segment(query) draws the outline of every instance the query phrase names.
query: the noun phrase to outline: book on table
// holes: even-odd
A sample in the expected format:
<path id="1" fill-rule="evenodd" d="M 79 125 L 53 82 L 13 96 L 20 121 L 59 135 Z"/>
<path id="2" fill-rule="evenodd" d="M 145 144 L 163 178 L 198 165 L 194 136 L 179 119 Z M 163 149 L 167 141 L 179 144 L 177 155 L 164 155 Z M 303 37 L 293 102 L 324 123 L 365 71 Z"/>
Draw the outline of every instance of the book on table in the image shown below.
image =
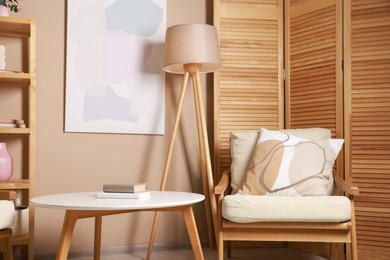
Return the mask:
<path id="1" fill-rule="evenodd" d="M 145 192 L 146 190 L 146 183 L 126 184 L 122 184 L 116 183 L 118 184 L 104 184 L 103 187 L 103 191 L 107 193 L 132 193 Z"/>
<path id="2" fill-rule="evenodd" d="M 142 192 L 98 192 L 97 194 L 97 198 L 102 199 L 145 199 L 150 197 L 150 191 L 146 191 Z"/>

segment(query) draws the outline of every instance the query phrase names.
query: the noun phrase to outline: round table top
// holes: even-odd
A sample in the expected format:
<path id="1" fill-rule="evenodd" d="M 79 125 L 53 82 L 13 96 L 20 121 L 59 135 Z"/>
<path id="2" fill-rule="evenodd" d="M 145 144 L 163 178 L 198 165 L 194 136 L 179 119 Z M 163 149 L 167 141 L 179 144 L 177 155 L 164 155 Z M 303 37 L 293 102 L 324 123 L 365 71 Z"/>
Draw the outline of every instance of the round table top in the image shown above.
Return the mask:
<path id="1" fill-rule="evenodd" d="M 97 198 L 98 192 L 90 192 L 68 193 L 48 195 L 31 199 L 31 203 L 36 206 L 48 208 L 54 208 L 70 210 L 140 210 L 165 208 L 190 205 L 204 200 L 204 195 L 188 192 L 166 191 L 151 191 L 149 198 L 133 199 L 105 199 Z"/>

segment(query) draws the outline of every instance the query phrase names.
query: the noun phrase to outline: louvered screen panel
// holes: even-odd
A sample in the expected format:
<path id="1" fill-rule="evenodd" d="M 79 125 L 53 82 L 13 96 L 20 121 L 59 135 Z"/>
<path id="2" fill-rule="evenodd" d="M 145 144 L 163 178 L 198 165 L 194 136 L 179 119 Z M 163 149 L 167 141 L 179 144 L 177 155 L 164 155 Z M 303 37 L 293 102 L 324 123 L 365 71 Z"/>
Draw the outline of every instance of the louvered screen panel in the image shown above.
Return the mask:
<path id="1" fill-rule="evenodd" d="M 336 0 L 317 1 L 295 0 L 296 1 L 289 1 L 287 12 L 286 34 L 287 32 L 286 45 L 286 71 L 287 75 L 286 84 L 286 108 L 287 128 L 325 127 L 331 130 L 333 134 L 342 137 L 342 105 L 339 109 L 335 102 L 342 102 L 342 96 L 341 81 L 337 79 L 341 78 L 341 53 L 342 48 L 340 24 L 337 24 L 337 15 L 341 15 L 341 6 L 336 5 Z"/>
<path id="2" fill-rule="evenodd" d="M 351 25 L 350 40 L 351 44 L 350 63 L 351 82 L 347 87 L 350 94 L 349 99 L 350 105 L 347 109 L 350 115 L 350 129 L 349 138 L 351 138 L 351 173 L 353 181 L 360 189 L 360 194 L 357 199 L 356 205 L 358 246 L 360 259 L 390 259 L 390 127 L 390 0 L 379 0 L 363 1 L 352 0 L 350 5 L 351 13 Z"/>
<path id="3" fill-rule="evenodd" d="M 230 168 L 230 160 L 229 137 L 231 132 L 235 130 L 256 130 L 262 127 L 273 129 L 283 128 L 283 99 L 282 80 L 283 42 L 283 14 L 282 1 L 278 0 L 214 0 L 215 24 L 219 32 L 223 69 L 215 77 L 214 88 L 215 144 L 215 171 L 217 176 L 221 169 Z"/>
<path id="4" fill-rule="evenodd" d="M 297 128 L 320 127 L 330 129 L 333 136 L 343 137 L 343 119 L 342 58 L 342 26 L 340 22 L 342 17 L 342 3 L 338 0 L 323 0 L 319 1 L 297 0 L 286 0 L 285 45 L 286 85 L 286 128 Z M 304 243 L 300 245 L 289 243 L 289 247 L 324 256 L 329 256 L 329 245 L 322 243 Z M 338 176 L 343 174 L 343 155 L 339 154 L 336 168 Z M 334 246 L 333 256 L 340 260 L 343 253 Z"/>

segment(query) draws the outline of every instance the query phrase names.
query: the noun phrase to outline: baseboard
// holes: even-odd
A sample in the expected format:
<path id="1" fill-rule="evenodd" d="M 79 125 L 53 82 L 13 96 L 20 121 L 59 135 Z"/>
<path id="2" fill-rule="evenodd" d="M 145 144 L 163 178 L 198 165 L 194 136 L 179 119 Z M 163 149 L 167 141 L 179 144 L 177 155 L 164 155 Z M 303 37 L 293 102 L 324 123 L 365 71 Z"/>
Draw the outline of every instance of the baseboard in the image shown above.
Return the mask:
<path id="1" fill-rule="evenodd" d="M 134 253 L 145 252 L 145 258 L 146 256 L 146 252 L 148 248 L 148 244 L 137 244 L 133 245 L 118 246 L 108 247 L 101 247 L 101 256 L 109 255 L 124 254 L 130 254 Z M 169 250 L 188 249 L 192 248 L 189 242 L 184 243 L 155 243 L 153 247 L 153 251 L 164 251 Z M 94 251 L 93 248 L 83 248 L 79 249 L 71 249 L 68 256 L 70 258 L 84 257 L 93 256 Z M 48 251 L 44 252 L 35 252 L 35 260 L 51 260 L 56 258 L 56 251 Z M 202 241 L 201 243 L 203 247 L 209 247 L 208 241 Z"/>

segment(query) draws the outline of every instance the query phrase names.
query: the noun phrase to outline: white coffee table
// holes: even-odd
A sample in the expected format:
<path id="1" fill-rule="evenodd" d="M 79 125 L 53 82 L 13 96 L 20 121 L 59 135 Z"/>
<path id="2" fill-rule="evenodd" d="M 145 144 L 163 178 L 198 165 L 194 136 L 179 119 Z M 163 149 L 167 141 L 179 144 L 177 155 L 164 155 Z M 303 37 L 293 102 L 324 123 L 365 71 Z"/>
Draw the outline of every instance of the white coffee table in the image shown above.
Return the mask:
<path id="1" fill-rule="evenodd" d="M 200 194 L 184 192 L 162 191 L 152 191 L 150 197 L 146 199 L 98 199 L 95 192 L 68 193 L 48 195 L 31 199 L 32 204 L 40 207 L 62 209 L 66 209 L 56 260 L 63 260 L 67 259 L 68 254 L 75 225 L 78 219 L 95 217 L 95 228 L 94 259 L 100 259 L 101 234 L 102 216 L 142 211 L 178 211 L 182 213 L 189 236 L 195 259 L 204 259 L 192 207 L 192 205 L 204 200 L 204 196 Z"/>

